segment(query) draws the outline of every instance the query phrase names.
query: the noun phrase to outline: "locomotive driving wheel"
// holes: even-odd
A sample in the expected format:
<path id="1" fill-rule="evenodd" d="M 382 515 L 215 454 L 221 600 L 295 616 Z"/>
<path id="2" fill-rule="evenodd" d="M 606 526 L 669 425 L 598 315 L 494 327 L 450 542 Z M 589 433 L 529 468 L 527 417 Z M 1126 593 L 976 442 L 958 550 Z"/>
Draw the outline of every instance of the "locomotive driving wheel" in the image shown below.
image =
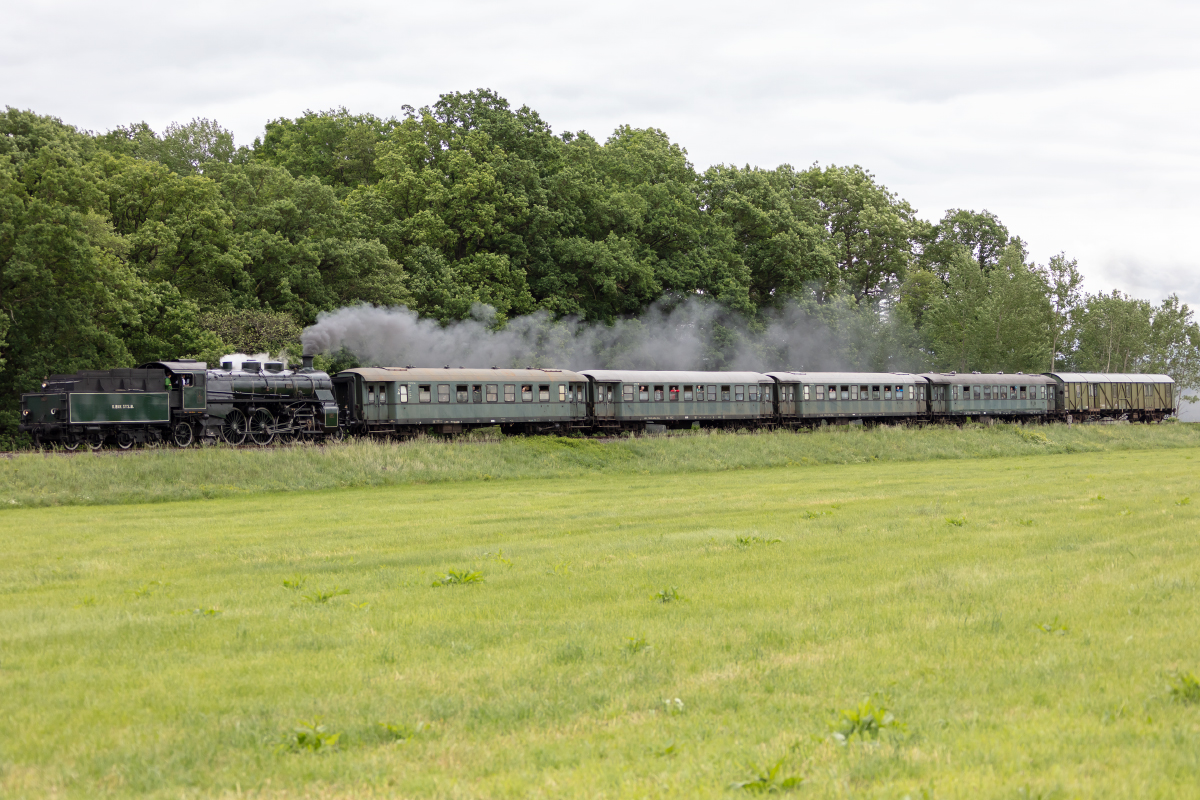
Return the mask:
<path id="1" fill-rule="evenodd" d="M 127 450 L 131 448 L 135 442 L 133 434 L 127 431 L 119 431 L 116 436 L 116 444 L 119 449 L 123 450 Z"/>
<path id="2" fill-rule="evenodd" d="M 181 421 L 176 423 L 172 430 L 172 443 L 179 448 L 187 448 L 192 444 L 195 438 L 194 432 L 191 424 L 185 421 Z"/>
<path id="3" fill-rule="evenodd" d="M 245 414 L 237 409 L 233 409 L 226 416 L 222 425 L 221 434 L 223 440 L 232 445 L 242 445 L 246 440 L 249 424 Z"/>
<path id="4" fill-rule="evenodd" d="M 87 444 L 90 450 L 95 451 L 99 450 L 103 447 L 105 438 L 102 433 L 92 433 L 87 438 Z"/>
<path id="5" fill-rule="evenodd" d="M 260 447 L 269 445 L 274 440 L 274 432 L 272 431 L 275 421 L 270 411 L 264 408 L 254 409 L 249 421 L 249 438 Z"/>

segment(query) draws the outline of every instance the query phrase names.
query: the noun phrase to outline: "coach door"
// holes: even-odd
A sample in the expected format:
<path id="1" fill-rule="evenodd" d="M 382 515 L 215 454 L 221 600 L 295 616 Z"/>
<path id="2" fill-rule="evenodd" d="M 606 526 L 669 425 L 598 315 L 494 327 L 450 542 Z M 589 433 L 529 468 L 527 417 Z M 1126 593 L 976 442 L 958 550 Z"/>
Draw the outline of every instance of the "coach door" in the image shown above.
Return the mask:
<path id="1" fill-rule="evenodd" d="M 597 421 L 608 420 L 614 420 L 616 415 L 615 398 L 616 385 L 596 383 L 591 385 L 594 393 L 593 404 L 594 414 Z"/>
<path id="2" fill-rule="evenodd" d="M 779 383 L 775 388 L 778 393 L 778 402 L 779 414 L 784 417 L 793 417 L 797 415 L 797 401 L 798 385 L 793 383 Z"/>

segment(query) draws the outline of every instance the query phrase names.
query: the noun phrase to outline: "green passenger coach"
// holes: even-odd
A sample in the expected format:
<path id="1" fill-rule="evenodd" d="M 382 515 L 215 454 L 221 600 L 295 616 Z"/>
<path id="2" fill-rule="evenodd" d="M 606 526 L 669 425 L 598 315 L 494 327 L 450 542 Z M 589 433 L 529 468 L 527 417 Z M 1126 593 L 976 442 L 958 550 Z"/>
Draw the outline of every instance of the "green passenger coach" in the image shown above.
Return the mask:
<path id="1" fill-rule="evenodd" d="M 781 424 L 789 425 L 848 424 L 857 420 L 911 419 L 924 416 L 926 405 L 926 383 L 921 377 L 909 373 L 807 372 L 770 372 L 769 376 L 779 383 L 779 412 Z"/>
<path id="2" fill-rule="evenodd" d="M 592 384 L 594 424 L 599 429 L 640 431 L 655 431 L 691 427 L 759 426 L 774 425 L 775 384 L 767 374 L 751 372 L 602 370 L 582 370 Z"/>
<path id="3" fill-rule="evenodd" d="M 990 419 L 1013 420 L 1046 415 L 1048 407 L 1053 409 L 1057 392 L 1053 380 L 1040 374 L 1006 373 L 951 373 L 927 373 L 920 376 L 929 382 L 930 412 L 932 419 Z"/>
<path id="4" fill-rule="evenodd" d="M 372 367 L 344 370 L 333 377 L 334 393 L 346 431 L 356 434 L 411 436 L 421 432 L 451 434 L 478 427 L 500 426 L 505 433 L 530 433 L 563 431 L 585 426 L 588 416 L 588 380 L 583 374 L 557 369 L 511 369 Z"/>

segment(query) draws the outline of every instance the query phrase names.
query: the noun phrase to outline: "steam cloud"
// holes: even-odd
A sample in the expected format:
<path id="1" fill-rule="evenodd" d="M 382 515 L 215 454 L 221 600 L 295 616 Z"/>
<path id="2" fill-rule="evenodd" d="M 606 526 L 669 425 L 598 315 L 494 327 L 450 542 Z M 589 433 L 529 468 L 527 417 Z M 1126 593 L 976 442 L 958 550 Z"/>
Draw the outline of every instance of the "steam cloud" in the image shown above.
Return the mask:
<path id="1" fill-rule="evenodd" d="M 689 298 L 678 302 L 664 297 L 636 319 L 620 319 L 611 325 L 572 318 L 554 320 L 546 311 L 515 318 L 496 330 L 492 308 L 477 304 L 470 318 L 443 326 L 404 307 L 386 308 L 365 304 L 323 313 L 301 336 L 305 354 L 350 352 L 364 365 L 391 366 L 517 367 L 534 366 L 574 369 L 817 370 L 847 369 L 901 371 L 918 368 L 921 354 L 904 342 L 903 328 L 873 309 L 845 304 L 816 312 L 791 304 L 754 324 L 713 302 Z"/>

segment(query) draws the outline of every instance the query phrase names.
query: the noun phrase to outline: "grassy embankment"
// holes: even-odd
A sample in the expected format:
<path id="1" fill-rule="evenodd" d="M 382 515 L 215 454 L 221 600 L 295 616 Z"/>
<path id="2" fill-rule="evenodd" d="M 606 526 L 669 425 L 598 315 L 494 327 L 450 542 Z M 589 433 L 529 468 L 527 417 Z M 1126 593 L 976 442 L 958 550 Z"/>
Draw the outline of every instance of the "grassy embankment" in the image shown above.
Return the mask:
<path id="1" fill-rule="evenodd" d="M 583 478 L 385 487 L 151 505 L 12 510 L 0 515 L 0 708 L 0 795 L 15 797 L 177 796 L 328 797 L 735 797 L 734 782 L 801 778 L 799 797 L 1200 797 L 1200 705 L 1176 676 L 1200 670 L 1197 448 L 1167 450 L 778 469 L 669 475 L 599 474 Z M 878 739 L 856 733 L 840 714 L 869 698 L 895 715 Z M 308 747 L 296 732 L 297 720 L 318 721 L 337 742 Z M 892 443 L 881 436 L 793 437 L 791 442 Z M 628 444 L 629 460 L 646 451 L 671 454 L 674 441 Z M 433 587 L 450 570 L 482 573 L 482 581 Z M 744 440 L 779 447 L 774 436 Z M 289 455 L 259 454 L 271 464 Z"/>
<path id="2" fill-rule="evenodd" d="M 642 437 L 607 442 L 553 437 L 511 437 L 482 442 L 421 440 L 401 444 L 358 440 L 343 445 L 286 447 L 264 451 L 218 447 L 180 451 L 166 447 L 125 454 L 27 454 L 0 461 L 0 507 L 125 503 L 231 497 L 265 491 L 280 492 L 424 483 L 611 475 L 656 475 L 776 467 L 1059 454 L 1076 454 L 1200 446 L 1200 425 L 1046 426 L 1009 426 L 953 428 L 830 428 L 813 433 L 707 434 Z"/>

